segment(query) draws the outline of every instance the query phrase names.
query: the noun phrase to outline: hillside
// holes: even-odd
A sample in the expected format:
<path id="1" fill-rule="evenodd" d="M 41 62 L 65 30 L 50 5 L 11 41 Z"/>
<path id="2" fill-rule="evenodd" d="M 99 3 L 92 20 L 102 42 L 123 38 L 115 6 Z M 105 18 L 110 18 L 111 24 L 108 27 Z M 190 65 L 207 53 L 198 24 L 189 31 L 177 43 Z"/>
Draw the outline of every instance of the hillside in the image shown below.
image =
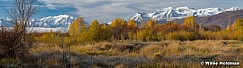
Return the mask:
<path id="1" fill-rule="evenodd" d="M 199 23 L 203 25 L 218 25 L 222 27 L 222 28 L 226 28 L 228 24 L 229 20 L 230 20 L 231 25 L 232 24 L 236 18 L 241 17 L 243 17 L 243 10 L 239 10 L 235 11 L 229 11 L 221 13 L 220 13 L 216 15 L 205 17 L 195 17 L 196 24 L 197 23 Z M 179 20 L 175 20 L 175 22 L 182 23 L 183 23 L 184 19 L 177 19 Z"/>

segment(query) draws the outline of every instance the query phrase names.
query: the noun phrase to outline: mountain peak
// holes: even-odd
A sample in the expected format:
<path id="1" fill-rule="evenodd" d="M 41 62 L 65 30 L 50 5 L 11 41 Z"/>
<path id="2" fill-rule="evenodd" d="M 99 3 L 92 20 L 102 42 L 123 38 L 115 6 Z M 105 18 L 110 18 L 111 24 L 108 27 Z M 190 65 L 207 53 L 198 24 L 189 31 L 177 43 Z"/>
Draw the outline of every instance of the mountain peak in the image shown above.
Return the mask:
<path id="1" fill-rule="evenodd" d="M 139 22 L 144 21 L 148 21 L 146 20 L 152 19 L 160 21 L 166 21 L 168 19 L 179 19 L 184 18 L 189 16 L 193 16 L 202 17 L 215 15 L 223 12 L 229 11 L 233 11 L 240 10 L 240 8 L 238 7 L 232 7 L 228 9 L 218 8 L 211 8 L 197 9 L 191 8 L 187 6 L 182 6 L 184 7 L 175 7 L 177 8 L 171 7 L 167 7 L 160 10 L 158 10 L 154 12 L 141 12 L 137 13 L 133 16 L 132 17 L 128 17 L 128 19 L 132 19 Z"/>
<path id="2" fill-rule="evenodd" d="M 38 19 L 34 19 L 30 20 L 30 24 L 29 22 L 28 26 L 35 27 L 42 27 L 49 28 L 64 27 L 69 27 L 69 26 L 76 18 L 72 16 L 65 14 L 63 15 L 51 16 L 45 17 Z M 13 19 L 5 18 L 0 18 L 0 26 L 11 26 L 13 25 L 12 20 Z"/>
<path id="3" fill-rule="evenodd" d="M 231 8 L 224 10 L 227 11 L 233 11 L 240 10 L 240 8 L 238 7 L 231 7 Z"/>

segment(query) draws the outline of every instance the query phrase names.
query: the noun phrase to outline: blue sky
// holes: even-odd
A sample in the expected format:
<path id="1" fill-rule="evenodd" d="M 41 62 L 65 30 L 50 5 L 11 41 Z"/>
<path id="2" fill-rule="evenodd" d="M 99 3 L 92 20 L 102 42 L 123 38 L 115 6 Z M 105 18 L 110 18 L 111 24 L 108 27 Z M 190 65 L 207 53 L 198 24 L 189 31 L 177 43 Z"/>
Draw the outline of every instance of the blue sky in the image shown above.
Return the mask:
<path id="1" fill-rule="evenodd" d="M 199 8 L 207 8 L 211 7 L 214 8 L 216 7 L 223 8 L 238 7 L 243 8 L 243 0 L 38 0 L 39 3 L 36 5 L 40 7 L 40 8 L 39 12 L 33 17 L 35 18 L 39 18 L 48 16 L 52 16 L 56 15 L 65 14 L 71 15 L 77 17 L 84 17 L 86 21 L 90 22 L 91 21 L 95 19 L 99 20 L 101 23 L 104 22 L 108 22 L 114 19 L 115 18 L 125 18 L 131 16 L 132 16 L 137 12 L 151 11 L 155 11 L 162 8 L 171 6 L 174 7 L 189 6 L 189 7 L 198 9 Z M 0 17 L 7 17 L 7 16 L 4 9 L 8 10 L 8 8 L 12 5 L 13 1 L 14 0 L 0 0 Z"/>

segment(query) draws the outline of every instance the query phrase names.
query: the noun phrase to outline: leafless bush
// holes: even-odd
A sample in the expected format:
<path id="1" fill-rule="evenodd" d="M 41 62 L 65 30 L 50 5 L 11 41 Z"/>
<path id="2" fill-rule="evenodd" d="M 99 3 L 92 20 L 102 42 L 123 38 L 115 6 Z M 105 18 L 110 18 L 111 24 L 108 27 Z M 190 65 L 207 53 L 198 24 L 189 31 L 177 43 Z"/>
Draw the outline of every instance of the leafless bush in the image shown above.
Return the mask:
<path id="1" fill-rule="evenodd" d="M 0 30 L 1 34 L 0 35 L 0 48 L 1 52 L 3 52 L 0 57 L 3 58 L 15 58 L 15 57 L 23 55 L 24 49 L 25 51 L 25 47 L 24 43 L 25 44 L 21 39 L 20 33 L 19 32 L 15 32 L 10 29 L 2 28 Z"/>
<path id="2" fill-rule="evenodd" d="M 15 0 L 15 1 L 10 11 L 6 11 L 13 20 L 13 24 L 14 24 L 11 28 L 7 29 L 7 27 L 1 26 L 1 28 L 0 33 L 1 31 L 0 38 L 0 51 L 4 53 L 0 56 L 2 58 L 8 57 L 6 58 L 12 58 L 21 57 L 27 49 L 26 50 L 27 42 L 26 44 L 27 33 L 27 29 L 29 22 L 30 24 L 29 20 L 31 19 L 32 15 L 36 13 L 37 11 L 37 7 L 33 5 L 36 0 Z"/>

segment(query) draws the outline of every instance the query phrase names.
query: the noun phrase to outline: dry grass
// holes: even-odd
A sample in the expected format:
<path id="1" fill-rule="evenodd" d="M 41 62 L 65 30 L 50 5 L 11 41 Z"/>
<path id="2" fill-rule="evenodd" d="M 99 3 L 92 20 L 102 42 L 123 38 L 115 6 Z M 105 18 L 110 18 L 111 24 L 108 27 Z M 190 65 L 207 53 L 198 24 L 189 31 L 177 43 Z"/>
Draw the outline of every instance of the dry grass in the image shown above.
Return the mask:
<path id="1" fill-rule="evenodd" d="M 131 42 L 101 42 L 93 44 L 81 45 L 73 45 L 69 47 L 62 48 L 57 46 L 53 46 L 50 48 L 44 44 L 40 44 L 30 50 L 30 54 L 25 61 L 20 61 L 27 64 L 48 67 L 93 67 L 97 68 L 101 67 L 116 68 L 127 68 L 131 67 L 152 68 L 175 67 L 188 67 L 199 68 L 205 66 L 200 65 L 200 61 L 238 61 L 243 62 L 243 41 L 227 40 L 222 40 L 218 41 L 212 40 L 207 41 L 203 40 L 199 40 L 197 41 L 174 41 L 152 42 L 135 42 L 137 43 Z M 7 63 L 11 63 L 10 59 Z M 65 58 L 62 58 L 64 54 Z M 238 65 L 233 67 L 239 67 Z M 3 63 L 5 62 L 0 62 Z"/>

